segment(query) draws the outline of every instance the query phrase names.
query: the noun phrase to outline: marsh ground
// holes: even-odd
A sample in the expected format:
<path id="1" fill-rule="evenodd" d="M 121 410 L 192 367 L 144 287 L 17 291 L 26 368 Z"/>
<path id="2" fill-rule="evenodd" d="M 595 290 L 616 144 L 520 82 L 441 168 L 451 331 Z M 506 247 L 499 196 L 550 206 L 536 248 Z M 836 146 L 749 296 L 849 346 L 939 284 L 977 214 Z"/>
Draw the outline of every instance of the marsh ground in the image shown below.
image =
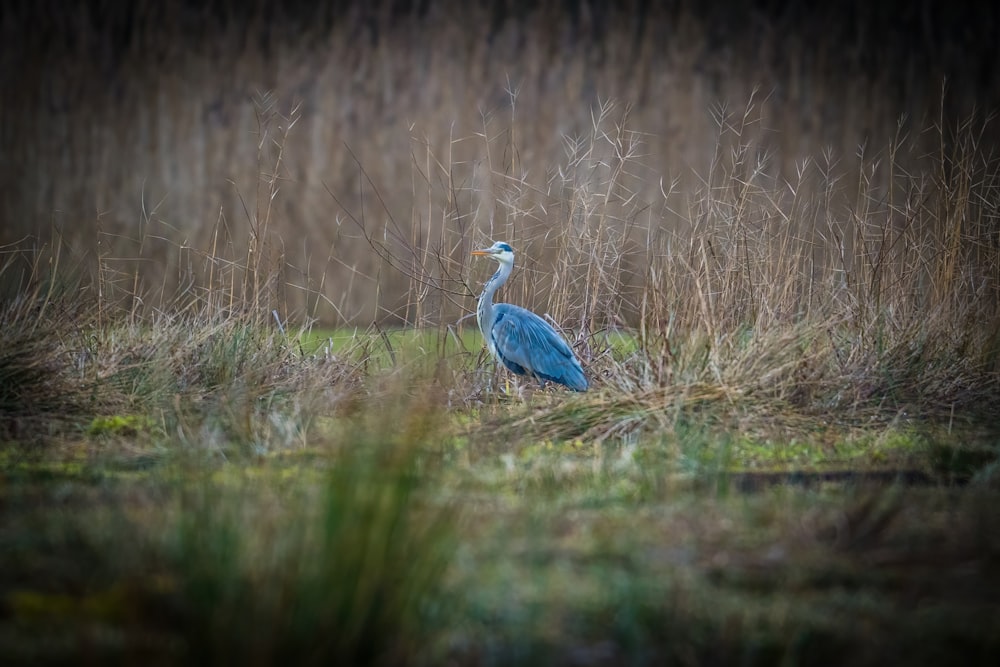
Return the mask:
<path id="1" fill-rule="evenodd" d="M 241 339 L 251 352 L 218 346 L 196 365 L 203 384 L 182 389 L 177 375 L 132 360 L 115 367 L 107 380 L 132 397 L 113 410 L 66 410 L 59 421 L 21 425 L 3 444 L 0 493 L 3 607 L 0 649 L 10 663 L 147 662 L 298 662 L 466 664 L 885 664 L 936 664 L 960 657 L 969 664 L 988 664 L 1000 646 L 1000 528 L 997 432 L 956 415 L 941 422 L 900 414 L 839 421 L 698 387 L 625 397 L 605 385 L 581 396 L 550 389 L 520 398 L 512 380 L 480 364 L 475 336 L 465 335 L 472 351 L 433 355 L 435 334 L 330 332 L 291 339 L 272 328 Z M 444 383 L 442 367 L 482 389 L 484 397 L 459 405 Z M 126 334 L 91 351 L 106 361 Z M 204 339 L 240 339 L 228 323 Z M 629 356 L 635 348 L 618 338 L 609 355 Z M 295 364 L 295 377 L 278 376 Z"/>

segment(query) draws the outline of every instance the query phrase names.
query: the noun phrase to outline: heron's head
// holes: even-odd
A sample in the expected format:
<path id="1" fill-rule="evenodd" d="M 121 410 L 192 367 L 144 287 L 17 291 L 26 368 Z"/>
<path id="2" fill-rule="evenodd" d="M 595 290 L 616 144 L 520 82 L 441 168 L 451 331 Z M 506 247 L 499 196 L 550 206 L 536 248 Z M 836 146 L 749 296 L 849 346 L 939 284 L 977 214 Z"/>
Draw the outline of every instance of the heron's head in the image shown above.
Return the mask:
<path id="1" fill-rule="evenodd" d="M 496 242 L 490 247 L 486 249 L 472 251 L 471 255 L 482 256 L 488 256 L 502 264 L 513 264 L 514 258 L 514 252 L 510 245 L 505 242 Z"/>

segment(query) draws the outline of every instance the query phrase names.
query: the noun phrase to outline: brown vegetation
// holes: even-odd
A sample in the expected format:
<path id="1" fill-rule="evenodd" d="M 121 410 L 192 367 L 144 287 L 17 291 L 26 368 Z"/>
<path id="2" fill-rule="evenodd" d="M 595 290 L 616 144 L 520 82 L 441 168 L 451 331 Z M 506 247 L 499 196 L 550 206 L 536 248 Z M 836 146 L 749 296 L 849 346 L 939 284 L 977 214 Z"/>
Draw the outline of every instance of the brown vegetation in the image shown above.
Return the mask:
<path id="1" fill-rule="evenodd" d="M 219 273 L 205 253 L 274 277 L 273 305 L 292 318 L 313 317 L 328 323 L 452 324 L 469 306 L 465 251 L 483 237 L 513 242 L 526 269 L 554 272 L 530 283 L 518 297 L 588 332 L 601 325 L 643 322 L 642 288 L 687 293 L 696 263 L 742 283 L 729 293 L 742 315 L 813 308 L 823 271 L 841 271 L 846 294 L 869 278 L 856 263 L 914 268 L 914 261 L 942 281 L 965 270 L 949 264 L 982 247 L 982 229 L 982 218 L 962 216 L 962 201 L 943 202 L 938 189 L 969 167 L 965 185 L 977 185 L 981 164 L 935 173 L 958 160 L 955 127 L 983 97 L 995 43 L 975 36 L 988 27 L 990 17 L 901 5 L 896 13 L 848 3 L 810 12 L 759 3 L 680 3 L 668 10 L 645 5 L 460 3 L 346 3 L 307 11 L 218 3 L 120 8 L 95 2 L 65 12 L 34 3 L 10 3 L 3 12 L 5 88 L 18 91 L 0 109 L 6 163 L 0 199 L 3 240 L 61 238 L 132 292 L 147 294 L 146 307 L 187 289 L 205 288 Z M 609 271 L 605 291 L 571 296 L 561 288 L 594 270 L 594 258 Z M 950 40 L 954 23 L 973 31 L 960 52 Z M 755 233 L 768 240 L 732 256 L 738 240 Z M 774 276 L 810 274 L 804 285 L 775 285 Z M 795 299 L 779 308 L 767 290 L 789 291 Z M 676 262 L 687 263 L 687 284 L 671 280 Z M 882 275 L 867 286 L 880 291 L 900 282 Z M 951 248 L 950 259 L 924 258 L 937 245 Z M 728 286 L 701 276 L 704 291 Z M 920 256 L 903 256 L 914 243 Z"/>

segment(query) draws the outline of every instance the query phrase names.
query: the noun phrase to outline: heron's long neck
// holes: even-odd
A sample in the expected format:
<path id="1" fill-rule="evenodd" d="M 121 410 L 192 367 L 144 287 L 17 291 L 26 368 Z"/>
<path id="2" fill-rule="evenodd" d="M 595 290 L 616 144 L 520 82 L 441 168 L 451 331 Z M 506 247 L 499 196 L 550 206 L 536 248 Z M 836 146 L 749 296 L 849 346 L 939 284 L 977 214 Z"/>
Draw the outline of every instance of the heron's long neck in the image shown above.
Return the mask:
<path id="1" fill-rule="evenodd" d="M 477 310 L 477 321 L 481 331 L 486 339 L 489 340 L 489 335 L 487 329 L 493 324 L 493 296 L 497 289 L 505 283 L 510 275 L 512 268 L 511 264 L 500 263 L 498 270 L 487 282 L 480 297 Z"/>

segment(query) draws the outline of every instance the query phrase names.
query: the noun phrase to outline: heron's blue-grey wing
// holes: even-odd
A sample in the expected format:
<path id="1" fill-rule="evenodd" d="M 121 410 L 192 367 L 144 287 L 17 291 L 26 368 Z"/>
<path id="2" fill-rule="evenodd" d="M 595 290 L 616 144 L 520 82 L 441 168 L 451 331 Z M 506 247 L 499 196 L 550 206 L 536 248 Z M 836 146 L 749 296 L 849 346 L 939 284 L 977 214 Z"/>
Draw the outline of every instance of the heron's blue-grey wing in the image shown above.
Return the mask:
<path id="1" fill-rule="evenodd" d="M 567 343 L 549 324 L 531 311 L 509 304 L 497 304 L 492 332 L 498 355 L 505 366 L 515 373 L 533 375 L 544 380 L 560 383 L 578 391 L 586 391 L 588 384 L 580 363 Z"/>

